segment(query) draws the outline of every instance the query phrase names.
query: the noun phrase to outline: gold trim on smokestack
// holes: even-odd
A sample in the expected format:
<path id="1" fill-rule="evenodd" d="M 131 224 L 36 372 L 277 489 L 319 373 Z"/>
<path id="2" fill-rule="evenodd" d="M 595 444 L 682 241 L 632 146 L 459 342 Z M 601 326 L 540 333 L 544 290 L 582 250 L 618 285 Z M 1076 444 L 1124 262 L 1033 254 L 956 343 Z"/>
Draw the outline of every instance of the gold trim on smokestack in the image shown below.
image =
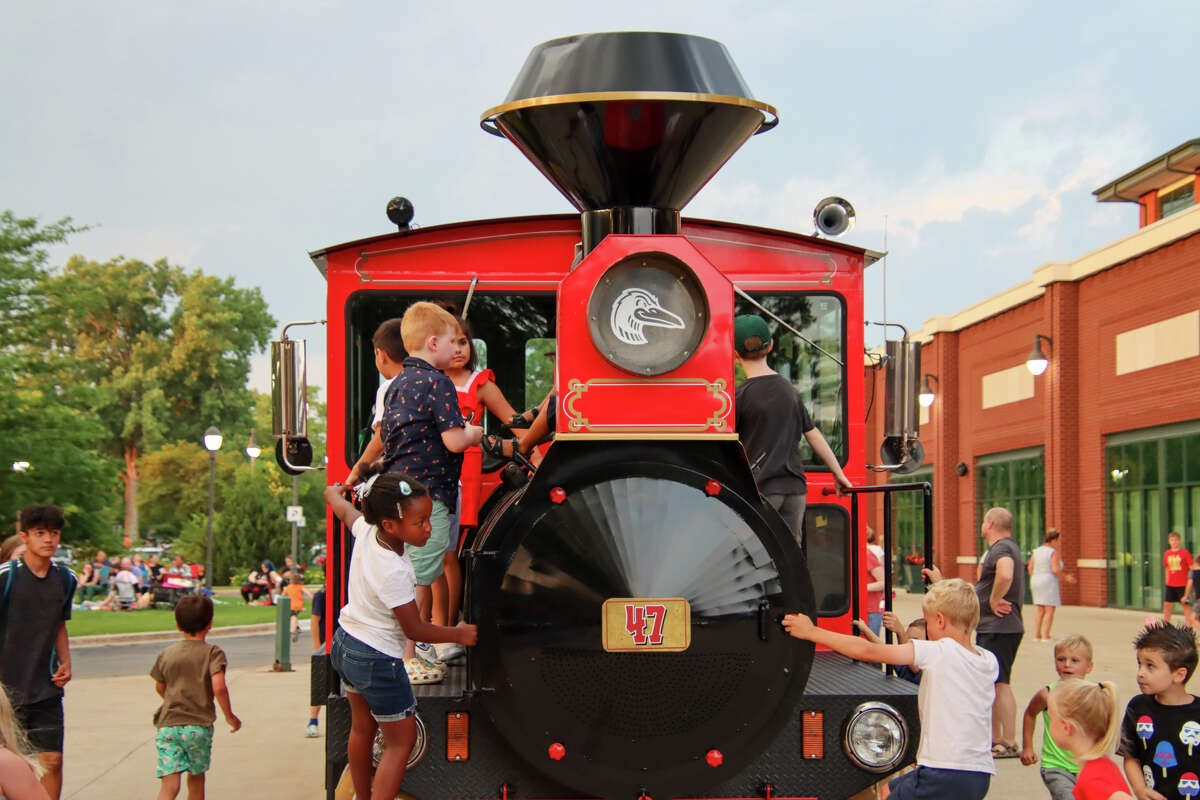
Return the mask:
<path id="1" fill-rule="evenodd" d="M 712 103 L 752 108 L 771 115 L 774 119 L 772 126 L 778 122 L 778 115 L 775 108 L 768 104 L 753 99 L 733 96 L 685 92 L 633 91 L 609 91 L 553 95 L 523 99 L 499 105 L 486 111 L 481 115 L 480 122 L 485 122 L 506 112 L 533 107 L 573 103 L 631 101 L 672 101 Z"/>

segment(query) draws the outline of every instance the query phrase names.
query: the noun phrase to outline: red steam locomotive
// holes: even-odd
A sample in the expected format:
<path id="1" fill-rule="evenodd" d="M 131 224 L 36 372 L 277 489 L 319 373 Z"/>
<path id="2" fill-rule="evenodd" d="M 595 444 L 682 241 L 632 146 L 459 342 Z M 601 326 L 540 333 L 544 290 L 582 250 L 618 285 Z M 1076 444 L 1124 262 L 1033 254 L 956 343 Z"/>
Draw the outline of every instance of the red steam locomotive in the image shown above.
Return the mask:
<path id="1" fill-rule="evenodd" d="M 864 544 L 853 499 L 832 496 L 832 478 L 818 460 L 811 465 L 803 549 L 761 495 L 734 426 L 733 316 L 750 312 L 767 316 L 775 333 L 772 366 L 794 382 L 854 484 L 865 478 L 862 272 L 876 254 L 825 238 L 731 223 L 681 219 L 680 210 L 744 142 L 778 122 L 773 108 L 754 99 L 722 44 L 675 33 L 611 33 L 557 39 L 535 47 L 505 102 L 483 114 L 482 128 L 515 144 L 582 214 L 499 219 L 410 229 L 411 205 L 393 204 L 396 233 L 324 248 L 311 255 L 328 282 L 328 478 L 342 479 L 359 455 L 378 379 L 370 340 L 374 329 L 418 300 L 453 300 L 469 315 L 479 353 L 514 407 L 529 407 L 555 392 L 558 435 L 536 471 L 488 461 L 478 527 L 462 543 L 466 619 L 479 625 L 479 643 L 442 684 L 417 687 L 421 733 L 403 789 L 417 798 L 845 798 L 913 761 L 918 733 L 915 686 L 787 636 L 777 623 L 785 612 L 806 611 L 828 627 L 848 633 L 865 597 L 859 571 Z M 324 657 L 314 659 L 313 702 L 328 703 L 327 791 L 332 798 L 345 765 L 349 710 Z M 290 469 L 305 460 L 301 383 L 286 352 L 277 369 L 282 460 Z M 352 539 L 330 516 L 327 541 L 328 633 L 344 600 Z M 818 228 L 844 228 L 848 204 L 826 203 Z"/>

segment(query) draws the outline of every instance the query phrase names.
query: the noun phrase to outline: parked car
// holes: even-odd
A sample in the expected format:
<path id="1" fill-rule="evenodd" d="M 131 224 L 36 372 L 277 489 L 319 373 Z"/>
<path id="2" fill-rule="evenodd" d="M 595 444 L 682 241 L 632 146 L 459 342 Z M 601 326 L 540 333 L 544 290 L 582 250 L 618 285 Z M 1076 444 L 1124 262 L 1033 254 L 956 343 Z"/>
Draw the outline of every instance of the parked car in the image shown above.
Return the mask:
<path id="1" fill-rule="evenodd" d="M 54 564 L 61 564 L 73 568 L 74 566 L 74 556 L 72 548 L 60 545 L 54 554 L 51 559 Z"/>

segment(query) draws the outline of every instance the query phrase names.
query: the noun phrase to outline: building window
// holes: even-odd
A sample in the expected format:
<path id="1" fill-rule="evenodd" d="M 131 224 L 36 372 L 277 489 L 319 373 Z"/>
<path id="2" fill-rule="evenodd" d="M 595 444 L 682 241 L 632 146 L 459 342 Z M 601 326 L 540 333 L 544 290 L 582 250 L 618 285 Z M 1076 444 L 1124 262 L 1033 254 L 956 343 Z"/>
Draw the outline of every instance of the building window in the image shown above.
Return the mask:
<path id="1" fill-rule="evenodd" d="M 1040 447 L 985 456 L 978 459 L 976 471 L 977 489 L 977 525 L 981 525 L 988 509 L 998 506 L 1008 509 L 1013 515 L 1013 537 L 1017 542 L 1026 561 L 1034 549 L 1044 543 L 1045 523 L 1045 491 L 1043 453 Z M 980 534 L 978 554 L 983 555 L 988 546 Z M 1032 599 L 1026 580 L 1026 601 Z"/>
<path id="2" fill-rule="evenodd" d="M 916 491 L 905 491 L 892 494 L 892 513 L 893 554 L 892 563 L 894 585 L 918 592 L 924 590 L 920 573 L 924 552 L 924 504 L 923 493 Z M 933 470 L 931 465 L 907 475 L 891 475 L 889 482 L 894 483 L 927 482 L 933 484 Z M 879 531 L 879 544 L 883 546 L 882 531 Z"/>
<path id="3" fill-rule="evenodd" d="M 1195 196 L 1195 180 L 1159 196 L 1160 213 L 1159 218 L 1164 218 L 1172 214 L 1186 209 L 1194 204 Z"/>
<path id="4" fill-rule="evenodd" d="M 1111 573 L 1109 585 L 1109 604 L 1113 606 L 1155 609 L 1161 609 L 1164 574 L 1162 559 L 1168 532 L 1177 530 L 1183 538 L 1183 546 L 1195 554 L 1200 544 L 1200 422 L 1185 425 L 1131 432 L 1109 437 L 1106 448 L 1107 464 L 1109 562 Z"/>

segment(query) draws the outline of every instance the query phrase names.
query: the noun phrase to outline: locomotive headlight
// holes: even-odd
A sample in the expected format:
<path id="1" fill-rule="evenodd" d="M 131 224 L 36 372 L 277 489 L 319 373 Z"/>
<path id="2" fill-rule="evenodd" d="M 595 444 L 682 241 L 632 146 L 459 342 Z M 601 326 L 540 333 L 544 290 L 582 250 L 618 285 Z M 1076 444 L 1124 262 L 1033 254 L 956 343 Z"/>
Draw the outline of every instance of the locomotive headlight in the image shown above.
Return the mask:
<path id="1" fill-rule="evenodd" d="M 880 773 L 889 771 L 900 762 L 907 748 L 908 732 L 903 717 L 895 708 L 883 702 L 871 701 L 859 705 L 849 717 L 843 732 L 843 746 L 848 757 L 858 766 L 869 771 Z"/>

